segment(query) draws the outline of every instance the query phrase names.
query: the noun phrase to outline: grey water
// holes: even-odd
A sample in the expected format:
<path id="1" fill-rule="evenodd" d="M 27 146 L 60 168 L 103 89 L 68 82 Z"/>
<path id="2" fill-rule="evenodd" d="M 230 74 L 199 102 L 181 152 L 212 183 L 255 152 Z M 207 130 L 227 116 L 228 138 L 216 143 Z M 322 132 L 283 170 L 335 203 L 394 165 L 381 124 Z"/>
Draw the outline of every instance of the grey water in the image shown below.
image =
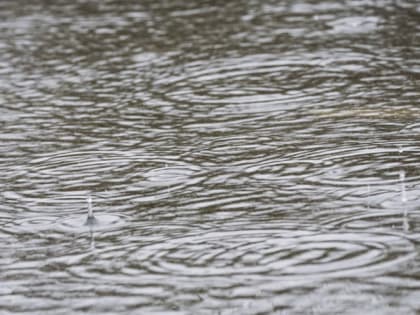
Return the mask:
<path id="1" fill-rule="evenodd" d="M 363 314 L 419 314 L 420 301 L 420 3 L 413 0 L 282 1 L 278 0 L 190 1 L 183 0 L 25 1 L 4 0 L 0 2 L 0 314 Z M 96 224 L 85 225 L 88 214 L 87 196 L 91 194 Z"/>

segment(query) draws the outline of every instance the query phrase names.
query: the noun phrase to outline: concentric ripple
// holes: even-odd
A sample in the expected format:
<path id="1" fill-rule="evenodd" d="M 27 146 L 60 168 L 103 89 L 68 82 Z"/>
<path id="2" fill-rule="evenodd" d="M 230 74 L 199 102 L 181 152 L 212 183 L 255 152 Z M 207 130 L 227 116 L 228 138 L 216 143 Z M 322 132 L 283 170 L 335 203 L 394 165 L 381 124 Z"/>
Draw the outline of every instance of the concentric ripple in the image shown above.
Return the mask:
<path id="1" fill-rule="evenodd" d="M 367 185 L 394 185 L 397 187 L 400 180 L 399 174 L 401 170 L 410 170 L 410 175 L 406 177 L 406 182 L 414 182 L 420 178 L 418 174 L 411 171 L 415 166 L 415 162 L 414 157 L 418 155 L 417 149 L 411 151 L 408 150 L 401 154 L 397 147 L 383 147 L 362 145 L 354 146 L 345 145 L 334 150 L 328 149 L 321 149 L 309 152 L 302 152 L 294 156 L 306 159 L 311 159 L 319 162 L 318 167 L 308 174 L 305 180 L 309 183 L 328 186 L 345 187 L 353 187 Z"/>
<path id="2" fill-rule="evenodd" d="M 170 239 L 154 244 L 144 246 L 127 258 L 131 265 L 140 265 L 152 273 L 204 277 L 212 276 L 257 275 L 267 275 L 291 277 L 319 277 L 360 275 L 364 273 L 371 274 L 376 271 L 383 271 L 409 260 L 416 255 L 413 251 L 414 247 L 410 241 L 398 235 L 375 233 L 343 231 L 337 232 L 320 232 L 292 230 L 279 230 L 275 229 L 259 230 L 248 229 L 233 231 L 213 231 Z"/>
<path id="3" fill-rule="evenodd" d="M 116 229 L 123 227 L 129 219 L 126 216 L 121 214 L 104 214 L 94 215 L 97 220 L 97 224 L 90 226 L 86 226 L 86 217 L 85 213 L 80 215 L 68 215 L 64 216 L 42 215 L 28 217 L 16 219 L 9 219 L 7 223 L 3 223 L 1 229 L 3 231 L 13 234 L 50 233 L 54 231 L 61 232 L 67 232 L 82 233 L 88 230 L 102 231 Z"/>
<path id="4" fill-rule="evenodd" d="M 418 314 L 420 222 L 419 59 L 419 5 L 417 0 L 357 1 L 274 0 L 202 1 L 121 1 L 117 0 L 41 1 L 1 0 L 0 13 L 0 315 L 66 314 L 119 315 L 146 314 L 236 314 L 244 315 L 293 314 Z M 91 195 L 97 225 L 86 226 L 86 196 Z"/>
<path id="5" fill-rule="evenodd" d="M 282 111 L 296 109 L 299 105 L 320 102 L 327 93 L 333 91 L 337 88 L 337 83 L 330 82 L 330 76 L 323 76 L 317 71 L 323 55 L 307 55 L 303 56 L 289 55 L 276 55 L 264 54 L 236 58 L 212 60 L 210 65 L 206 63 L 194 63 L 188 64 L 179 69 L 179 75 L 166 77 L 163 73 L 155 83 L 158 89 L 155 93 L 166 102 L 183 106 L 187 104 L 202 104 L 196 109 L 208 110 L 213 106 L 212 115 L 217 115 L 237 113 L 246 114 Z M 317 78 L 313 75 L 317 73 Z"/>
<path id="6" fill-rule="evenodd" d="M 66 212 L 75 212 L 75 198 L 92 193 L 106 194 L 108 198 L 119 199 L 128 191 L 145 199 L 157 199 L 165 197 L 167 193 L 193 186 L 202 180 L 202 173 L 199 167 L 175 157 L 162 157 L 134 151 L 129 152 L 121 151 L 91 150 L 83 149 L 79 151 L 64 151 L 37 157 L 24 166 L 9 180 L 14 182 L 4 194 L 6 205 L 19 202 L 22 208 L 30 212 L 47 213 L 55 212 L 59 208 Z M 20 196 L 13 191 L 25 191 Z M 44 197 L 48 192 L 48 198 Z"/>
<path id="7" fill-rule="evenodd" d="M 98 214 L 100 215 L 95 215 L 96 221 L 95 225 L 90 226 L 86 224 L 86 216 L 71 216 L 63 218 L 57 221 L 58 227 L 56 228 L 66 231 L 79 231 L 82 229 L 87 229 L 96 231 L 100 231 L 121 228 L 127 223 L 128 217 L 121 214 Z"/>

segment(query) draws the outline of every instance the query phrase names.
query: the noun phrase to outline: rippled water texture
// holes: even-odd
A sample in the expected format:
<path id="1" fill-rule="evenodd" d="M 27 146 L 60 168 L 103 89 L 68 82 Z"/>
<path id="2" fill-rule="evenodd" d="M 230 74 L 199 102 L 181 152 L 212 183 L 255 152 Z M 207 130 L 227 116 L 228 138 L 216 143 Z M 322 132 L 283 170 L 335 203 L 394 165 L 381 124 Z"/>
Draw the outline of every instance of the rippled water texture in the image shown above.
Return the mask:
<path id="1" fill-rule="evenodd" d="M 0 8 L 0 314 L 224 314 L 418 314 L 420 310 L 420 121 L 420 6 L 417 0 L 273 1 L 242 0 L 228 1 L 146 1 L 44 1 L 2 0 Z M 88 195 L 92 197 L 97 224 L 86 225 Z"/>

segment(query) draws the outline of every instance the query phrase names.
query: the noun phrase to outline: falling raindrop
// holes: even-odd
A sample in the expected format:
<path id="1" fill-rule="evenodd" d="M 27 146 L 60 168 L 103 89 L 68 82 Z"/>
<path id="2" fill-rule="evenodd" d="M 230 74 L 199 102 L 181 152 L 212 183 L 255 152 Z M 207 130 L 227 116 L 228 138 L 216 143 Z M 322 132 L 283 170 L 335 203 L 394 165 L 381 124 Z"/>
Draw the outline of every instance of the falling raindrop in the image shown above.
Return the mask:
<path id="1" fill-rule="evenodd" d="M 404 170 L 400 170 L 400 174 L 401 190 L 401 200 L 404 206 L 407 201 L 406 193 L 405 182 L 405 174 Z"/>

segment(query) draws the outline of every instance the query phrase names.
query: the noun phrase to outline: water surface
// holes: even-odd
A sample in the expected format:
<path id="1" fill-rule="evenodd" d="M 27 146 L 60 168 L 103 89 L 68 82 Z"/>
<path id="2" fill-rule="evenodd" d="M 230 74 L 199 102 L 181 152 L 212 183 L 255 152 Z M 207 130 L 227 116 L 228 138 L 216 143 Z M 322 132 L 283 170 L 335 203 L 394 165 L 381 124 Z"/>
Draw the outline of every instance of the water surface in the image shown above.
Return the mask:
<path id="1" fill-rule="evenodd" d="M 415 314 L 419 313 L 420 189 L 420 123 L 420 5 L 415 1 L 197 1 L 29 1 L 4 1 L 0 2 L 0 314 L 389 314 Z M 87 196 L 91 194 L 98 224 L 86 227 Z"/>

